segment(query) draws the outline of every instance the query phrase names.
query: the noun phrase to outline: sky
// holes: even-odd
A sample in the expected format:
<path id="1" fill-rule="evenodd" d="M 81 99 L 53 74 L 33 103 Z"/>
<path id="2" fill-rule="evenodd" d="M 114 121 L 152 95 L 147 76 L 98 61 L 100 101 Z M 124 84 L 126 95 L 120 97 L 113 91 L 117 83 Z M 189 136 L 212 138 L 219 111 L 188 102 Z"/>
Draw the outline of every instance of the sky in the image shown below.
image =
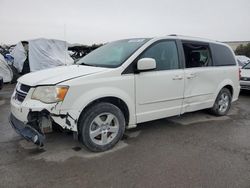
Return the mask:
<path id="1" fill-rule="evenodd" d="M 124 38 L 164 36 L 170 34 L 175 34 L 207 38 L 222 41 L 250 41 L 250 0 L 0 0 L 0 44 L 14 44 L 21 40 L 27 40 L 37 38 L 47 38 L 65 40 L 71 43 L 91 44 L 96 43 L 103 43 Z"/>

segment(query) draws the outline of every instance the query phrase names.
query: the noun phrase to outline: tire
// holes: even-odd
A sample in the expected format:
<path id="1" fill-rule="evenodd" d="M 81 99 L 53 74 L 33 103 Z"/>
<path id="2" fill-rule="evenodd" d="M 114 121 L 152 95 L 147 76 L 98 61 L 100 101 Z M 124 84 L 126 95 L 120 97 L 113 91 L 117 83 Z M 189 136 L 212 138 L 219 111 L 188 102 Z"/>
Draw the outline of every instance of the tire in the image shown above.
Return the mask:
<path id="1" fill-rule="evenodd" d="M 84 146 L 85 146 L 90 150 L 96 152 L 100 152 L 108 150 L 115 146 L 123 136 L 125 129 L 125 120 L 124 115 L 120 109 L 116 106 L 110 103 L 105 102 L 101 102 L 96 104 L 92 106 L 80 117 L 79 124 L 79 130 L 80 136 L 79 134 L 80 139 Z"/>
<path id="2" fill-rule="evenodd" d="M 217 116 L 223 116 L 227 114 L 231 106 L 232 96 L 231 92 L 226 88 L 223 88 L 218 95 L 214 104 L 212 108 L 210 109 L 211 113 Z"/>

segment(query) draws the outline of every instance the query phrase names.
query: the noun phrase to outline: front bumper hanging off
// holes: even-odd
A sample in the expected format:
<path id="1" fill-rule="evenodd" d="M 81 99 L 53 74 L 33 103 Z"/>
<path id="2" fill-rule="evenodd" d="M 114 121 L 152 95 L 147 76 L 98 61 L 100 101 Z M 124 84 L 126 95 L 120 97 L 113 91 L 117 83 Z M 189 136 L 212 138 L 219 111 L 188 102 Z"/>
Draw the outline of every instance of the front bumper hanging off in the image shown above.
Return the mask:
<path id="1" fill-rule="evenodd" d="M 44 145 L 45 135 L 37 130 L 31 126 L 23 123 L 23 122 L 19 120 L 12 114 L 11 114 L 9 118 L 10 123 L 15 131 L 22 136 L 28 141 L 30 141 L 37 145 L 41 147 Z"/>

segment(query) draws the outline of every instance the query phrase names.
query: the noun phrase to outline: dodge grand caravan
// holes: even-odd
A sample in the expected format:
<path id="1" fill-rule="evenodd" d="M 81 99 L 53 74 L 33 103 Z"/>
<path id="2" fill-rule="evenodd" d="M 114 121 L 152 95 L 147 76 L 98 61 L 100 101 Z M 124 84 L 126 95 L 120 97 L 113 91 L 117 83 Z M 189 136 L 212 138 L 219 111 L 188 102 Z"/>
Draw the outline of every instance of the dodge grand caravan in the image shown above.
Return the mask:
<path id="1" fill-rule="evenodd" d="M 10 122 L 14 129 L 26 139 L 40 146 L 44 145 L 44 130 L 55 124 L 72 131 L 85 146 L 92 151 L 104 151 L 113 147 L 121 138 L 126 128 L 133 128 L 140 123 L 203 109 L 209 109 L 214 115 L 221 116 L 227 114 L 232 103 L 238 99 L 240 87 L 239 82 L 239 69 L 233 51 L 225 44 L 213 41 L 187 37 L 173 35 L 164 37 L 151 39 L 147 38 L 120 40 L 106 44 L 81 59 L 74 65 L 54 68 L 24 75 L 19 79 L 11 99 L 11 109 Z"/>

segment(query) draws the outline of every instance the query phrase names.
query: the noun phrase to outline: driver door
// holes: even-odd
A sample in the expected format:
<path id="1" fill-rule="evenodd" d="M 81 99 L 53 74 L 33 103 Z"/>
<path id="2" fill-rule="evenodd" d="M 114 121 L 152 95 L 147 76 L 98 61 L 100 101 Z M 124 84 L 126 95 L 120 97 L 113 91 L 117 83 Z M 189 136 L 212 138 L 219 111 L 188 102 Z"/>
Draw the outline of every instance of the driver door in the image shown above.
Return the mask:
<path id="1" fill-rule="evenodd" d="M 136 107 L 137 123 L 139 123 L 162 118 L 177 115 L 181 113 L 184 91 L 184 71 L 185 70 L 181 69 L 177 47 L 175 40 L 166 40 L 162 41 L 159 41 L 155 43 L 148 48 L 140 55 L 139 59 L 144 58 L 151 58 L 155 59 L 156 63 L 156 69 L 140 73 L 135 75 L 136 99 Z"/>

